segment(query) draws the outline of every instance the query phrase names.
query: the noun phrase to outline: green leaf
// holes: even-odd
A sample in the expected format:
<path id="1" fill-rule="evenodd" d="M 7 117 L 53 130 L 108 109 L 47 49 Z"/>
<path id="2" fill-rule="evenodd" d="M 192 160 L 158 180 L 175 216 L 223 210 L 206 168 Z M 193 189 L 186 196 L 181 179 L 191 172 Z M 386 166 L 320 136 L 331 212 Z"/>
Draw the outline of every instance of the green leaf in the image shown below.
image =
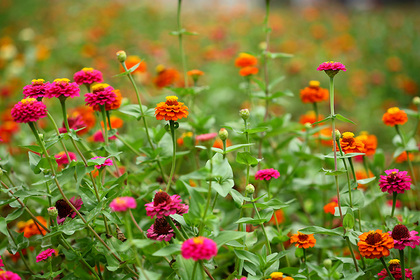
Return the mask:
<path id="1" fill-rule="evenodd" d="M 236 250 L 235 248 L 234 252 L 236 256 L 240 259 L 250 262 L 258 266 L 259 266 L 259 258 L 253 253 L 249 251 L 241 250 Z"/>
<path id="2" fill-rule="evenodd" d="M 7 223 L 13 221 L 17 220 L 17 218 L 19 218 L 24 212 L 25 211 L 24 208 L 20 208 L 16 210 L 8 215 L 5 220 L 6 220 Z"/>
<path id="3" fill-rule="evenodd" d="M 247 217 L 243 217 L 245 218 L 241 218 L 234 223 L 238 223 L 237 224 L 243 223 L 255 225 L 259 225 L 266 222 L 268 220 L 264 219 L 262 219 Z"/>
<path id="4" fill-rule="evenodd" d="M 269 127 L 256 127 L 258 128 L 247 129 L 244 131 L 249 133 L 247 134 L 253 134 L 263 132 L 269 129 L 267 128 Z"/>
<path id="5" fill-rule="evenodd" d="M 325 119 L 312 123 L 312 127 L 313 127 L 318 124 L 325 122 L 330 119 L 332 119 L 332 116 L 330 115 L 325 118 Z"/>
<path id="6" fill-rule="evenodd" d="M 296 200 L 294 199 L 293 199 L 285 203 L 276 198 L 273 198 L 266 202 L 260 203 L 256 203 L 256 207 L 260 208 L 261 209 L 271 208 L 275 210 L 276 210 L 287 207 L 294 201 Z M 242 207 L 244 208 L 251 208 L 253 207 L 252 204 L 247 204 Z"/>
<path id="7" fill-rule="evenodd" d="M 329 170 L 322 168 L 322 171 L 326 174 L 324 175 L 333 176 L 343 174 L 347 172 L 346 170 L 339 170 L 333 171 L 335 170 Z"/>
<path id="8" fill-rule="evenodd" d="M 251 143 L 247 144 L 239 144 L 230 146 L 226 148 L 226 153 L 228 153 L 242 148 L 249 147 L 254 145 L 254 143 Z"/>
<path id="9" fill-rule="evenodd" d="M 355 123 L 351 120 L 339 114 L 336 114 L 335 117 L 339 120 L 343 121 L 344 122 L 352 123 L 353 124 L 357 124 Z"/>
<path id="10" fill-rule="evenodd" d="M 222 155 L 217 153 L 213 156 L 212 161 L 213 167 L 212 176 L 211 180 L 213 181 L 212 186 L 222 197 L 226 197 L 234 185 L 233 176 L 233 172 L 231 167 L 227 159 L 223 159 Z M 206 168 L 210 171 L 210 160 L 206 164 Z"/>
<path id="11" fill-rule="evenodd" d="M 376 178 L 377 177 L 373 177 L 369 178 L 357 180 L 357 183 L 360 184 L 364 185 L 369 183 L 375 180 Z"/>
<path id="12" fill-rule="evenodd" d="M 238 162 L 238 163 L 254 167 L 254 166 L 258 165 L 258 160 L 252 156 L 251 155 L 249 152 L 238 152 L 236 158 L 236 162 Z"/>
<path id="13" fill-rule="evenodd" d="M 280 58 L 290 58 L 294 56 L 293 54 L 283 53 L 273 53 L 269 52 L 267 53 L 269 58 L 273 59 Z"/>
<path id="14" fill-rule="evenodd" d="M 353 157 L 365 155 L 365 153 L 350 153 L 342 155 L 339 154 L 341 153 L 337 151 L 337 156 L 336 156 L 338 159 L 353 158 Z M 334 153 L 330 153 L 330 154 L 323 156 L 326 158 L 334 158 Z"/>
<path id="15" fill-rule="evenodd" d="M 217 237 L 213 238 L 213 240 L 218 246 L 219 247 L 230 241 L 239 239 L 240 238 L 245 237 L 247 234 L 247 232 L 235 231 L 221 231 L 218 235 Z"/>
<path id="16" fill-rule="evenodd" d="M 42 153 L 42 148 L 38 146 L 34 145 L 19 145 L 20 148 L 28 149 L 28 150 L 39 153 Z"/>
<path id="17" fill-rule="evenodd" d="M 5 218 L 4 217 L 0 217 L 0 232 L 7 236 L 8 235 L 7 226 L 7 222 Z"/>
<path id="18" fill-rule="evenodd" d="M 179 253 L 181 249 L 181 245 L 179 244 L 169 244 L 168 246 L 164 247 L 157 251 L 153 253 L 153 256 L 166 256 L 164 257 L 171 255 L 171 254 L 175 254 Z"/>
<path id="19" fill-rule="evenodd" d="M 322 234 L 338 236 L 342 236 L 344 232 L 342 228 L 329 229 L 317 226 L 312 226 L 305 228 L 298 231 L 304 234 Z"/>
<path id="20" fill-rule="evenodd" d="M 117 109 L 122 113 L 135 117 L 137 119 L 141 118 L 143 116 L 141 113 L 139 105 L 134 104 L 130 104 Z M 143 105 L 142 106 L 143 112 L 147 111 L 147 107 Z"/>
<path id="21" fill-rule="evenodd" d="M 353 211 L 349 208 L 348 208 L 343 220 L 343 227 L 347 229 L 345 230 L 352 229 L 354 227 L 355 219 L 354 221 Z"/>
<path id="22" fill-rule="evenodd" d="M 269 84 L 269 88 L 270 90 L 276 85 L 284 80 L 285 80 L 286 77 L 285 76 L 281 76 L 275 79 Z"/>

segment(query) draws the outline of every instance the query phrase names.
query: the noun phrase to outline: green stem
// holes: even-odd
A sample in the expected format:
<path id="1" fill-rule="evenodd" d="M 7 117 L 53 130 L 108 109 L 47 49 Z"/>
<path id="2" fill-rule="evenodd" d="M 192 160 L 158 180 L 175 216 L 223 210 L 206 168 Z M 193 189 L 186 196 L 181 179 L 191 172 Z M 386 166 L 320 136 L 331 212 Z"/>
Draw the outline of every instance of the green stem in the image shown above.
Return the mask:
<path id="1" fill-rule="evenodd" d="M 391 218 L 395 217 L 394 216 L 394 213 L 396 205 L 397 197 L 398 193 L 397 192 L 393 192 L 393 201 L 391 214 Z"/>
<path id="2" fill-rule="evenodd" d="M 29 271 L 32 275 L 36 275 L 36 274 L 31 268 L 27 261 L 22 252 L 22 250 L 18 250 L 18 251 L 20 255 L 22 260 L 23 260 L 24 264 Z M 10 230 L 6 225 L 6 228 L 12 240 L 16 247 L 17 243 Z M 29 251 L 29 247 L 27 250 Z"/>
<path id="3" fill-rule="evenodd" d="M 190 279 L 195 280 L 196 271 L 198 266 L 198 261 L 195 261 L 192 274 L 192 278 Z"/>
<path id="4" fill-rule="evenodd" d="M 353 260 L 355 266 L 356 272 L 359 272 L 359 270 L 356 258 L 355 257 L 354 253 L 352 249 L 350 239 L 346 236 L 345 238 L 349 249 Z"/>
<path id="5" fill-rule="evenodd" d="M 169 224 L 170 224 L 176 235 L 176 238 L 181 239 L 179 240 L 184 241 L 186 240 L 173 221 L 170 216 L 165 216 L 166 219 Z"/>
<path id="6" fill-rule="evenodd" d="M 50 113 L 48 112 L 47 111 L 47 115 L 54 127 L 54 129 L 56 132 L 56 134 L 62 146 L 67 158 L 68 162 L 71 162 L 71 160 L 67 149 L 62 138 L 57 125 L 54 119 Z"/>
<path id="7" fill-rule="evenodd" d="M 176 143 L 175 132 L 174 121 L 172 120 L 170 120 L 170 129 L 173 146 L 172 161 L 172 165 L 169 178 L 168 179 L 167 185 L 165 189 L 165 191 L 168 191 L 171 184 L 175 169 L 176 163 Z"/>
<path id="8" fill-rule="evenodd" d="M 270 0 L 266 0 L 266 12 L 264 20 L 264 30 L 266 34 L 265 47 L 264 52 L 263 50 L 264 64 L 263 69 L 264 73 L 265 91 L 265 93 L 266 97 L 270 96 L 269 95 L 269 84 L 268 63 L 268 53 L 270 38 L 270 33 L 271 31 L 269 27 L 269 22 L 270 4 Z M 269 114 L 269 99 L 270 98 L 266 98 L 266 104 L 265 103 L 266 109 L 264 117 L 264 121 L 268 120 Z"/>
<path id="9" fill-rule="evenodd" d="M 381 259 L 380 257 L 381 262 L 386 270 L 388 275 L 391 280 L 394 280 L 394 278 L 385 262 L 382 256 Z"/>
<path id="10" fill-rule="evenodd" d="M 357 182 L 357 178 L 356 177 L 354 165 L 353 166 L 352 158 L 348 158 L 349 163 L 351 168 L 352 173 L 354 182 L 358 183 Z M 368 173 L 367 176 L 368 178 Z"/>
<path id="11" fill-rule="evenodd" d="M 131 229 L 130 216 L 128 213 L 124 213 L 125 219 L 125 226 L 127 234 L 128 240 L 130 244 L 133 248 L 137 248 L 134 246 L 132 230 Z M 135 260 L 140 269 L 142 268 L 142 265 L 138 257 L 137 250 L 134 249 L 134 252 Z"/>
<path id="12" fill-rule="evenodd" d="M 265 235 L 267 250 L 268 248 L 268 255 L 272 254 L 271 253 L 271 247 L 268 236 L 263 223 L 260 223 L 260 225 L 263 231 L 264 237 Z M 257 215 L 258 219 L 261 219 L 261 217 L 254 201 L 252 200 L 251 201 L 251 202 L 255 211 L 255 212 Z M 250 198 L 252 199 L 252 197 Z"/>
<path id="13" fill-rule="evenodd" d="M 303 261 L 306 265 L 307 261 L 306 254 L 306 249 L 305 248 L 301 248 L 303 249 Z"/>
<path id="14" fill-rule="evenodd" d="M 350 171 L 346 163 L 345 158 L 342 158 L 342 160 L 346 170 L 347 181 L 348 183 L 349 199 L 349 203 L 351 208 L 353 208 L 352 200 L 352 196 L 351 194 L 352 192 L 350 178 L 350 174 L 349 176 Z M 339 147 L 340 155 L 343 156 L 344 154 L 342 150 L 341 145 L 339 141 L 337 141 L 337 146 Z"/>
<path id="15" fill-rule="evenodd" d="M 404 254 L 404 250 L 399 249 L 401 250 L 399 250 L 400 259 L 400 263 L 402 275 L 402 280 L 405 280 L 406 279 L 405 274 L 405 263 Z"/>
<path id="16" fill-rule="evenodd" d="M 183 31 L 181 27 L 181 8 L 182 0 L 178 0 L 177 15 L 178 36 L 179 46 L 182 63 L 184 79 L 184 83 L 185 87 L 188 87 L 188 82 L 187 71 L 186 60 L 184 51 L 183 46 Z"/>
<path id="17" fill-rule="evenodd" d="M 135 154 L 138 156 L 141 156 L 140 152 L 138 151 L 127 142 L 123 137 L 118 134 L 114 135 L 128 148 Z"/>
<path id="18" fill-rule="evenodd" d="M 206 203 L 205 209 L 203 213 L 202 219 L 200 224 L 199 229 L 198 235 L 200 236 L 201 235 L 204 228 L 205 222 L 207 215 L 208 210 L 211 200 L 212 185 L 213 175 L 212 173 L 213 169 L 213 164 L 211 152 L 211 147 L 208 147 L 207 151 L 209 159 L 210 165 L 209 184 Z"/>
<path id="19" fill-rule="evenodd" d="M 48 261 L 49 265 L 50 275 L 52 275 L 53 272 L 52 267 L 52 257 L 48 257 Z M 51 279 L 52 280 L 53 279 L 51 276 Z"/>
<path id="20" fill-rule="evenodd" d="M 108 131 L 107 123 L 106 118 L 106 114 L 105 105 L 101 105 L 100 107 L 101 109 L 102 119 L 104 126 L 104 137 L 105 145 L 108 146 L 109 146 Z"/>

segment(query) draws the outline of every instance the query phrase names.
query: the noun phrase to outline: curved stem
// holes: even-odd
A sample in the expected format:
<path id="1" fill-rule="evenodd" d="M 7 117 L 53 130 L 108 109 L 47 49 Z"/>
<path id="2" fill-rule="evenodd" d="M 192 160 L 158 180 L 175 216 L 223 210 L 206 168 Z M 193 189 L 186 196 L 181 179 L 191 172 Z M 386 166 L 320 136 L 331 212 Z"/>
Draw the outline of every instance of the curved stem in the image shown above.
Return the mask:
<path id="1" fill-rule="evenodd" d="M 22 252 L 22 250 L 18 250 L 18 251 L 20 255 L 22 260 L 23 260 L 24 264 L 29 271 L 32 275 L 36 275 L 36 274 L 31 268 L 27 261 Z M 6 228 L 12 240 L 16 247 L 17 243 L 10 230 L 7 225 Z M 29 250 L 29 249 L 30 248 L 26 249 Z"/>
<path id="2" fill-rule="evenodd" d="M 391 280 L 394 280 L 394 278 L 385 262 L 382 256 L 381 259 L 380 257 L 381 262 L 386 270 L 388 275 Z"/>
<path id="3" fill-rule="evenodd" d="M 345 238 L 349 249 L 352 256 L 352 257 L 356 271 L 357 272 L 359 271 L 358 264 L 351 246 L 351 243 L 348 237 L 346 236 Z"/>
<path id="4" fill-rule="evenodd" d="M 167 221 L 171 226 L 175 233 L 177 238 L 181 240 L 181 241 L 185 241 L 186 240 L 175 224 L 170 216 L 165 216 L 165 217 Z"/>
<path id="5" fill-rule="evenodd" d="M 198 261 L 195 261 L 192 273 L 192 278 L 190 279 L 195 280 L 196 271 L 198 266 Z"/>

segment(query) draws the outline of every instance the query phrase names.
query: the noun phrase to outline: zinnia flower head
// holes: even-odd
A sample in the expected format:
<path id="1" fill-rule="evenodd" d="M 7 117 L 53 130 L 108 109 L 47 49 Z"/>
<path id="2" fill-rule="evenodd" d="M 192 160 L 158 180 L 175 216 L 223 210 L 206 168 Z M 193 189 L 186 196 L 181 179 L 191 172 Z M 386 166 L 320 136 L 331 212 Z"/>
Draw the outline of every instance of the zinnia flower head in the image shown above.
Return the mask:
<path id="1" fill-rule="evenodd" d="M 1 269 L 0 270 L 0 280 L 21 280 L 21 277 L 17 274 L 10 271 L 5 271 Z"/>
<path id="2" fill-rule="evenodd" d="M 302 115 L 300 116 L 299 123 L 303 124 L 304 125 L 307 123 L 313 124 L 314 123 L 323 119 L 324 119 L 324 116 L 320 114 L 318 115 L 318 119 L 316 119 L 316 115 L 315 111 L 309 111 Z"/>
<path id="3" fill-rule="evenodd" d="M 364 152 L 366 156 L 374 155 L 376 151 L 377 145 L 377 138 L 375 135 L 369 134 L 365 131 L 362 131 L 359 136 L 358 136 L 354 139 L 361 141 L 364 145 Z"/>
<path id="4" fill-rule="evenodd" d="M 297 234 L 292 235 L 290 239 L 290 243 L 296 243 L 295 246 L 301 248 L 308 249 L 306 248 L 314 247 L 316 243 L 316 239 L 314 238 L 314 234 L 308 234 L 310 235 L 304 234 L 298 231 Z"/>
<path id="5" fill-rule="evenodd" d="M 397 107 L 391 107 L 393 108 L 389 108 L 385 114 L 383 115 L 382 119 L 385 125 L 392 126 L 405 124 L 408 120 L 407 113 L 406 115 L 405 111 L 401 110 Z"/>
<path id="6" fill-rule="evenodd" d="M 79 85 L 85 84 L 86 85 L 90 85 L 94 83 L 99 83 L 103 82 L 103 79 L 102 74 L 100 71 L 93 68 L 88 68 L 86 67 L 82 69 L 82 70 L 75 73 L 73 78 L 75 82 Z"/>
<path id="7" fill-rule="evenodd" d="M 405 162 L 409 159 L 411 160 L 409 161 L 414 161 L 414 157 L 413 153 L 409 152 L 408 153 L 408 158 L 407 156 L 407 152 L 405 151 L 403 152 L 395 158 L 395 162 L 397 163 L 401 163 Z"/>
<path id="8" fill-rule="evenodd" d="M 282 224 L 285 220 L 284 211 L 281 209 L 277 209 L 279 210 L 275 210 L 275 211 L 269 222 L 270 223 L 275 225 L 278 224 L 278 225 Z"/>
<path id="9" fill-rule="evenodd" d="M 59 199 L 55 204 L 55 206 L 58 212 L 57 221 L 58 225 L 59 224 L 65 223 L 64 222 L 67 217 L 73 218 L 72 219 L 76 217 L 76 213 L 67 203 L 64 199 Z M 83 204 L 83 202 L 81 198 L 76 199 L 75 197 L 71 197 L 73 198 L 69 199 L 70 203 L 79 211 Z"/>
<path id="10" fill-rule="evenodd" d="M 286 276 L 281 272 L 274 272 L 270 274 L 270 277 L 272 277 L 266 280 L 293 280 L 293 278 L 288 276 Z"/>
<path id="11" fill-rule="evenodd" d="M 267 181 L 272 179 L 273 178 L 278 179 L 276 178 L 280 177 L 280 173 L 276 170 L 272 168 L 268 169 L 266 169 L 258 170 L 255 175 L 255 179 L 258 180 L 265 180 Z"/>
<path id="12" fill-rule="evenodd" d="M 112 159 L 108 158 L 104 159 L 106 158 L 104 157 L 97 156 L 90 159 L 93 160 L 101 158 L 106 160 L 105 161 L 104 163 L 99 165 L 95 165 L 96 168 L 99 169 L 103 167 L 110 166 L 114 165 L 113 164 Z"/>
<path id="13" fill-rule="evenodd" d="M 38 262 L 46 260 L 55 253 L 55 250 L 50 248 L 48 249 L 44 251 L 43 251 L 36 256 L 36 262 Z"/>
<path id="14" fill-rule="evenodd" d="M 333 215 L 335 214 L 335 207 L 338 207 L 338 203 L 335 201 L 333 201 L 329 203 L 324 206 L 324 208 L 323 208 L 325 213 L 329 213 Z"/>
<path id="15" fill-rule="evenodd" d="M 244 67 L 240 69 L 239 74 L 244 77 L 248 77 L 249 76 L 258 74 L 259 71 L 257 67 L 249 66 L 245 67 Z"/>
<path id="16" fill-rule="evenodd" d="M 107 84 L 103 83 L 101 84 L 97 84 L 92 86 L 92 93 L 86 93 L 85 95 L 85 99 L 86 105 L 93 107 L 98 106 L 105 105 L 105 109 L 108 106 L 112 106 L 115 101 L 117 97 L 114 88 Z"/>
<path id="17" fill-rule="evenodd" d="M 390 253 L 390 249 L 394 248 L 394 241 L 392 237 L 387 233 L 383 233 L 382 230 L 378 230 L 374 231 L 366 232 L 360 235 L 358 245 L 361 256 L 371 259 L 377 259 L 388 256 Z"/>
<path id="18" fill-rule="evenodd" d="M 258 62 L 256 57 L 250 54 L 241 52 L 243 53 L 238 54 L 240 55 L 236 58 L 235 62 L 235 66 L 241 68 L 253 66 L 255 66 L 257 63 Z"/>
<path id="19" fill-rule="evenodd" d="M 14 121 L 18 123 L 24 123 L 35 122 L 42 118 L 47 117 L 47 110 L 45 104 L 33 98 L 26 98 L 15 104 L 11 111 L 11 115 Z"/>
<path id="20" fill-rule="evenodd" d="M 164 216 L 168 216 L 173 214 L 177 214 L 181 215 L 188 212 L 189 207 L 186 205 L 181 203 L 180 195 L 174 195 L 170 196 L 164 191 L 161 190 L 156 193 L 152 202 L 145 204 L 146 210 L 146 214 L 152 218 L 156 215 L 157 218 L 163 218 Z"/>
<path id="21" fill-rule="evenodd" d="M 352 153 L 364 153 L 365 149 L 363 142 L 356 138 L 354 138 L 354 134 L 351 132 L 345 132 L 343 133 L 342 134 L 342 138 L 340 139 L 340 143 L 342 150 L 345 154 Z M 338 146 L 336 150 L 339 150 Z"/>
<path id="22" fill-rule="evenodd" d="M 388 232 L 392 237 L 394 240 L 394 248 L 400 250 L 404 250 L 404 248 L 408 246 L 414 249 L 416 246 L 420 245 L 420 236 L 416 235 L 419 233 L 416 231 L 409 231 L 407 227 L 405 225 L 399 224 L 393 228 L 393 230 Z"/>
<path id="23" fill-rule="evenodd" d="M 115 212 L 124 212 L 128 210 L 129 209 L 135 209 L 137 206 L 136 200 L 132 197 L 116 197 L 110 204 L 110 208 Z"/>
<path id="24" fill-rule="evenodd" d="M 209 133 L 205 134 L 197 135 L 195 139 L 198 141 L 205 142 L 205 141 L 209 141 L 217 137 L 218 134 L 216 133 Z"/>
<path id="25" fill-rule="evenodd" d="M 402 273 L 400 263 L 401 262 L 397 259 L 393 259 L 389 261 L 389 264 L 391 265 L 388 266 L 389 270 L 394 278 L 395 280 L 399 280 L 402 279 Z M 386 269 L 384 269 L 377 275 L 381 278 L 378 279 L 381 280 L 389 279 L 388 273 L 387 273 Z M 406 279 L 414 279 L 412 273 L 413 272 L 409 269 L 405 269 L 405 275 Z"/>
<path id="26" fill-rule="evenodd" d="M 169 86 L 174 84 L 178 81 L 180 80 L 180 74 L 176 69 L 170 68 L 166 68 L 162 65 L 158 65 L 156 68 L 157 75 L 154 79 L 153 81 L 156 86 L 156 87 L 161 88 Z"/>
<path id="27" fill-rule="evenodd" d="M 171 237 L 176 237 L 172 227 L 170 225 L 166 220 L 165 218 L 157 218 L 155 221 L 147 231 L 147 237 L 150 239 L 161 241 L 168 241 L 168 242 L 173 238 Z"/>
<path id="28" fill-rule="evenodd" d="M 46 91 L 45 97 L 50 98 L 56 97 L 57 98 L 66 98 L 70 97 L 71 98 L 78 97 L 80 94 L 80 90 L 78 86 L 75 82 L 70 83 L 70 80 L 66 78 L 63 78 L 59 79 L 55 79 L 52 84 L 48 84 Z"/>
<path id="29" fill-rule="evenodd" d="M 194 69 L 189 71 L 188 70 L 187 75 L 192 77 L 193 81 L 196 83 L 198 81 L 199 77 L 204 75 L 204 72 L 200 70 L 196 69 Z"/>
<path id="30" fill-rule="evenodd" d="M 47 87 L 49 83 L 42 79 L 33 79 L 31 83 L 32 84 L 27 85 L 23 87 L 23 94 L 25 98 L 34 98 L 36 99 L 41 98 L 45 96 Z"/>
<path id="31" fill-rule="evenodd" d="M 380 186 L 382 192 L 389 192 L 387 193 L 391 194 L 394 192 L 400 193 L 404 193 L 406 189 L 407 190 L 410 190 L 411 184 L 411 178 L 408 174 L 407 176 L 407 171 L 400 171 L 397 169 L 390 169 L 385 171 L 386 175 L 387 176 L 381 175 L 380 177 L 379 184 L 379 188 Z"/>
<path id="32" fill-rule="evenodd" d="M 25 221 L 27 222 L 21 221 L 17 223 L 18 232 L 20 233 L 24 232 L 24 237 L 29 238 L 32 236 L 37 235 L 44 235 L 46 234 L 46 230 L 35 222 L 33 219 L 29 219 L 31 220 Z M 41 216 L 36 216 L 37 220 L 44 226 L 47 227 L 47 221 Z"/>
<path id="33" fill-rule="evenodd" d="M 115 94 L 115 98 L 113 102 L 111 103 L 105 103 L 105 111 L 115 110 L 119 108 L 120 108 L 122 101 L 122 96 L 120 90 L 116 89 L 112 90 Z M 101 111 L 101 109 L 100 105 L 97 104 L 92 107 L 94 111 Z"/>
<path id="34" fill-rule="evenodd" d="M 320 82 L 318 81 L 310 81 L 309 83 L 309 87 L 306 87 L 300 91 L 300 97 L 303 103 L 310 103 L 321 102 L 327 100 L 328 100 L 329 95 L 329 91 L 326 89 L 320 87 Z"/>
<path id="35" fill-rule="evenodd" d="M 209 260 L 213 257 L 217 255 L 217 244 L 212 240 L 205 237 L 200 236 L 198 237 L 191 238 L 183 242 L 181 249 L 181 255 L 186 259 L 192 258 L 195 261 L 205 259 Z"/>
<path id="36" fill-rule="evenodd" d="M 0 267 L 4 267 L 4 265 L 1 255 L 0 256 Z"/>
<path id="37" fill-rule="evenodd" d="M 58 165 L 66 165 L 70 163 L 65 152 L 63 151 L 54 156 Z M 72 152 L 68 152 L 70 160 L 71 161 L 76 161 L 76 154 Z"/>
<path id="38" fill-rule="evenodd" d="M 329 61 L 322 63 L 318 66 L 317 71 L 325 71 L 326 74 L 331 77 L 334 77 L 340 70 L 345 71 L 346 71 L 345 65 L 339 62 Z"/>
<path id="39" fill-rule="evenodd" d="M 177 101 L 179 97 L 173 96 L 167 96 L 166 98 L 166 102 L 162 102 L 158 103 L 155 109 L 155 116 L 157 120 L 161 120 L 165 119 L 166 121 L 170 120 L 175 121 L 182 118 L 186 118 L 188 115 L 188 107 L 183 104 L 185 103 L 179 102 Z"/>

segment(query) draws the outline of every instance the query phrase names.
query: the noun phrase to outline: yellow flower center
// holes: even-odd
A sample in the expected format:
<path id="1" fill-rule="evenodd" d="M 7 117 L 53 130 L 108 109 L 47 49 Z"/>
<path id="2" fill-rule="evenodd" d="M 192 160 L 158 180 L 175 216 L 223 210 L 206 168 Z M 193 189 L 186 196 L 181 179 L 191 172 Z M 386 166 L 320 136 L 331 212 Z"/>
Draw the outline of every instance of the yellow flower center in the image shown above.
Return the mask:
<path id="1" fill-rule="evenodd" d="M 320 82 L 315 80 L 311 80 L 309 83 L 309 87 L 313 87 L 318 88 L 320 86 Z"/>
<path id="2" fill-rule="evenodd" d="M 397 107 L 393 107 L 391 108 L 390 108 L 386 111 L 390 114 L 394 114 L 399 112 L 401 110 Z"/>
<path id="3" fill-rule="evenodd" d="M 354 134 L 351 132 L 345 132 L 342 134 L 342 138 L 349 139 L 354 137 Z"/>
<path id="4" fill-rule="evenodd" d="M 168 105 L 177 105 L 178 103 L 178 97 L 176 96 L 167 96 L 166 98 L 166 102 L 164 102 Z"/>
<path id="5" fill-rule="evenodd" d="M 33 85 L 41 85 L 46 81 L 43 79 L 33 79 L 32 82 Z"/>
<path id="6" fill-rule="evenodd" d="M 0 277 L 1 275 L 6 273 L 6 271 L 1 270 L 0 273 Z"/>
<path id="7" fill-rule="evenodd" d="M 23 104 L 31 103 L 36 101 L 36 99 L 32 98 L 24 98 L 26 99 L 22 99 L 21 102 Z"/>
<path id="8" fill-rule="evenodd" d="M 82 71 L 87 72 L 93 72 L 94 69 L 92 68 L 86 67 L 82 69 Z"/>
<path id="9" fill-rule="evenodd" d="M 397 259 L 393 259 L 389 261 L 389 264 L 400 264 L 400 261 Z"/>
<path id="10" fill-rule="evenodd" d="M 110 86 L 109 84 L 103 83 L 98 83 L 100 84 L 96 84 L 92 86 L 92 91 L 94 91 L 92 92 L 101 91 Z"/>
<path id="11" fill-rule="evenodd" d="M 283 273 L 281 272 L 274 272 L 270 274 L 270 277 L 274 279 L 277 278 L 283 277 Z"/>
<path id="12" fill-rule="evenodd" d="M 162 64 L 158 64 L 160 65 L 157 65 L 155 69 L 157 73 L 160 73 L 165 70 L 165 66 Z"/>
<path id="13" fill-rule="evenodd" d="M 193 237 L 193 242 L 196 244 L 203 244 L 204 240 L 204 238 L 202 237 L 195 237 L 194 239 Z"/>
<path id="14" fill-rule="evenodd" d="M 55 79 L 54 82 L 61 84 L 67 84 L 71 81 L 70 80 L 66 78 L 63 78 L 59 79 Z"/>

